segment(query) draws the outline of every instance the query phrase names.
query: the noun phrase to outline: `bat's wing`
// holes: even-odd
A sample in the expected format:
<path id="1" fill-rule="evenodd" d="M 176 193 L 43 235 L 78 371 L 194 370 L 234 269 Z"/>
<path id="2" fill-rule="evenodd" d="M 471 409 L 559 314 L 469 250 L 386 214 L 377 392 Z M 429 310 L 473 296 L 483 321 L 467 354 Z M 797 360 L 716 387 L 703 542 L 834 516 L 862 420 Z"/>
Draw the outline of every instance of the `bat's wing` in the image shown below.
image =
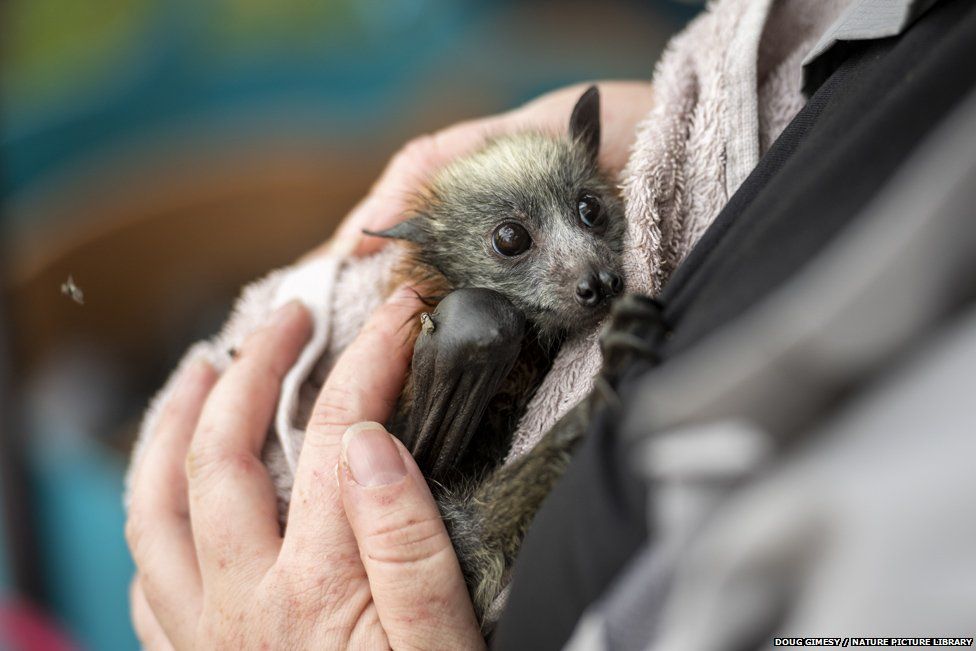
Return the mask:
<path id="1" fill-rule="evenodd" d="M 486 406 L 510 371 L 518 355 L 526 327 L 524 315 L 502 295 L 490 289 L 459 289 L 445 297 L 425 324 L 415 345 L 412 369 L 413 397 L 407 424 L 398 434 L 417 461 L 424 474 L 434 480 L 443 477 L 457 464 L 482 420 Z"/>

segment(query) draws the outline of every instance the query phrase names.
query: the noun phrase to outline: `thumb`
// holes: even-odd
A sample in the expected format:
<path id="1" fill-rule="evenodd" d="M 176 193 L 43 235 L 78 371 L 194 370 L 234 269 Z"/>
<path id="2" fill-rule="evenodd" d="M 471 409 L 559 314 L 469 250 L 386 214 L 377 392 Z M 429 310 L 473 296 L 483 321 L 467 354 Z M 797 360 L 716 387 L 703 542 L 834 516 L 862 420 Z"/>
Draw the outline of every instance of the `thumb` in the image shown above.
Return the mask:
<path id="1" fill-rule="evenodd" d="M 357 542 L 379 618 L 393 648 L 458 649 L 483 648 L 484 644 L 455 552 L 431 493 L 419 469 L 407 450 L 378 423 L 364 422 L 349 427 L 343 436 L 338 476 L 344 508 Z"/>

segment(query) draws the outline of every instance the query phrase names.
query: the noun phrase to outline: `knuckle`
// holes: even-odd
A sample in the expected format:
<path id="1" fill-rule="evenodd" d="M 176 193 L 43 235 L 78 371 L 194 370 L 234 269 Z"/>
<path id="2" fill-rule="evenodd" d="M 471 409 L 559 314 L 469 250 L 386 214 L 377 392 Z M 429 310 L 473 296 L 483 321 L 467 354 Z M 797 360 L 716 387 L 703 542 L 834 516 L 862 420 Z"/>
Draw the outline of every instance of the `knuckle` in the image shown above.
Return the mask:
<path id="1" fill-rule="evenodd" d="M 159 586 L 153 571 L 140 571 L 138 582 L 138 586 L 132 589 L 132 594 L 134 598 L 137 590 L 147 605 L 158 598 L 160 593 Z"/>
<path id="2" fill-rule="evenodd" d="M 160 584 L 158 578 L 154 576 L 152 572 L 145 572 L 140 575 L 139 584 L 138 588 L 142 597 L 138 600 L 140 604 L 140 608 L 155 621 L 155 615 L 152 609 L 160 604 L 165 604 L 169 602 L 171 597 L 163 588 Z"/>
<path id="3" fill-rule="evenodd" d="M 430 134 L 424 134 L 410 140 L 394 157 L 394 165 L 399 168 L 403 168 L 410 169 L 419 166 L 423 166 L 429 163 L 433 159 L 437 146 L 436 138 Z"/>
<path id="4" fill-rule="evenodd" d="M 142 518 L 137 511 L 130 509 L 130 511 L 124 527 L 124 533 L 127 544 L 134 556 L 138 555 L 142 548 L 142 543 L 145 529 L 142 523 Z"/>
<path id="5" fill-rule="evenodd" d="M 137 637 L 142 644 L 147 649 L 160 648 L 158 644 L 153 635 L 154 632 L 147 621 L 147 614 L 144 609 L 134 602 L 130 607 L 133 627 Z"/>
<path id="6" fill-rule="evenodd" d="M 131 582 L 129 595 L 130 615 L 135 633 L 144 648 L 150 651 L 158 649 L 172 649 L 172 646 L 157 621 L 149 602 L 148 592 L 145 587 L 145 577 L 139 576 Z"/>
<path id="7" fill-rule="evenodd" d="M 470 130 L 472 126 L 472 121 L 458 123 L 452 127 L 439 130 L 430 135 L 430 142 L 428 145 L 428 152 L 434 157 L 441 158 L 443 154 L 451 149 L 451 141 L 456 139 L 459 134 Z"/>
<path id="8" fill-rule="evenodd" d="M 151 534 L 154 529 L 150 515 L 141 507 L 130 508 L 124 527 L 124 536 L 128 546 L 137 565 L 147 561 L 146 557 L 150 555 L 150 543 L 152 538 Z"/>
<path id="9" fill-rule="evenodd" d="M 371 531 L 366 537 L 364 548 L 370 561 L 387 564 L 408 565 L 426 562 L 453 549 L 449 543 L 443 523 L 438 516 L 422 518 L 410 518 L 397 521 Z"/>
<path id="10" fill-rule="evenodd" d="M 337 558 L 331 558 L 329 563 L 316 563 L 317 571 L 310 571 L 308 565 L 278 564 L 267 576 L 268 581 L 264 590 L 266 601 L 285 615 L 281 620 L 284 626 L 281 638 L 286 639 L 309 639 L 300 628 L 314 621 L 321 639 L 328 640 L 327 648 L 348 648 L 357 628 L 361 623 L 363 613 L 373 601 L 364 570 L 357 553 Z"/>
<path id="11" fill-rule="evenodd" d="M 358 392 L 352 387 L 328 381 L 320 393 L 308 423 L 308 430 L 323 433 L 340 433 L 351 424 L 360 420 L 357 416 L 361 413 L 362 399 Z"/>
<path id="12" fill-rule="evenodd" d="M 302 614 L 310 610 L 315 611 L 323 609 L 331 610 L 343 604 L 348 599 L 352 583 L 348 571 L 329 563 L 329 571 L 321 570 L 310 571 L 308 567 L 290 567 L 276 566 L 269 577 L 270 581 L 268 590 L 270 603 L 276 604 L 293 616 L 298 615 L 297 619 L 303 619 Z"/>
<path id="13" fill-rule="evenodd" d="M 249 476 L 259 472 L 264 472 L 264 467 L 261 461 L 249 451 L 235 448 L 223 443 L 202 443 L 196 442 L 191 447 L 186 459 L 186 474 L 190 484 L 213 482 L 229 475 L 237 476 L 242 475 Z M 202 438 L 212 438 L 205 434 Z"/>

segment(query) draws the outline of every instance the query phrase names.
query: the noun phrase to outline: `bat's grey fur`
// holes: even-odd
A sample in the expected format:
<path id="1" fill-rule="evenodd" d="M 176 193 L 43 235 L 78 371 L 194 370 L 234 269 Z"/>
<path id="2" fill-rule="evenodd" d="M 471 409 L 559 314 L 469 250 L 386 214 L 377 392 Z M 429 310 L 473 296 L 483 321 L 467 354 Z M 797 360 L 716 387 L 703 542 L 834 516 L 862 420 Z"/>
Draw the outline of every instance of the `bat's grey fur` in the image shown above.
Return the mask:
<path id="1" fill-rule="evenodd" d="M 573 298 L 577 280 L 584 271 L 601 267 L 619 274 L 625 226 L 622 206 L 615 187 L 598 166 L 594 150 L 581 134 L 560 136 L 531 132 L 491 139 L 480 151 L 460 159 L 435 176 L 421 196 L 421 201 L 411 218 L 383 234 L 417 243 L 419 260 L 431 266 L 454 287 L 484 287 L 500 292 L 518 308 L 547 340 L 593 326 L 607 311 L 582 307 Z M 491 231 L 504 221 L 516 221 L 526 227 L 533 240 L 532 248 L 525 254 L 511 260 L 498 255 L 491 246 Z M 578 197 L 585 191 L 599 198 L 607 215 L 602 229 L 586 229 L 580 222 L 577 210 Z"/>
<path id="2" fill-rule="evenodd" d="M 438 377 L 463 378 L 455 383 L 433 378 L 432 337 L 443 336 L 444 325 L 436 320 L 418 336 L 413 376 L 401 404 L 428 421 L 439 413 L 419 382 L 450 384 L 449 395 L 456 396 L 463 385 L 485 391 L 481 377 L 495 374 L 508 379 L 490 387 L 490 392 L 512 397 L 468 410 L 485 416 L 466 431 L 460 444 L 467 452 L 488 446 L 475 464 L 457 465 L 452 457 L 446 465 L 465 469 L 445 476 L 428 474 L 470 588 L 480 620 L 502 589 L 526 530 L 540 504 L 564 468 L 589 414 L 585 403 L 576 408 L 533 450 L 510 466 L 499 466 L 511 433 L 548 366 L 559 340 L 594 326 L 607 313 L 610 298 L 620 293 L 621 259 L 625 226 L 622 206 L 614 186 L 598 166 L 599 133 L 599 95 L 593 87 L 581 97 L 572 115 L 568 135 L 525 133 L 491 139 L 480 151 L 459 160 L 437 174 L 420 194 L 420 201 L 409 219 L 379 235 L 412 242 L 413 260 L 405 275 L 430 280 L 444 289 L 481 288 L 500 293 L 526 320 L 528 328 L 514 372 L 511 360 L 472 367 L 471 357 L 439 348 L 437 359 L 455 362 Z M 532 246 L 521 255 L 506 258 L 492 246 L 493 231 L 506 221 L 520 224 L 531 235 Z M 596 301 L 584 305 L 578 295 L 581 278 L 602 274 L 616 284 Z M 427 471 L 416 438 L 420 424 L 406 415 L 394 422 L 394 428 Z M 580 197 L 596 198 L 603 217 L 597 226 L 587 226 L 581 219 Z M 425 434 L 427 443 L 445 441 Z M 505 340 L 488 345 L 506 346 Z"/>

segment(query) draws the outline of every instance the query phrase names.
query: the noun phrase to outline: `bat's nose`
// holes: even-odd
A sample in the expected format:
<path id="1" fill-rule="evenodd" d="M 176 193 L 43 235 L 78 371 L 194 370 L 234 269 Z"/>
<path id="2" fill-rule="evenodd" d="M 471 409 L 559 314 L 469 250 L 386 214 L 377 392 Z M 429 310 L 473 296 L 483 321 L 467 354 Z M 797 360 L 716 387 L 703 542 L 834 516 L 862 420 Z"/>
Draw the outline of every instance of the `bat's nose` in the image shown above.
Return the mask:
<path id="1" fill-rule="evenodd" d="M 604 293 L 605 297 L 610 298 L 614 297 L 620 294 L 623 288 L 623 282 L 619 275 L 611 271 L 602 270 L 597 274 L 604 289 Z"/>
<path id="2" fill-rule="evenodd" d="M 579 279 L 576 288 L 576 299 L 579 304 L 585 307 L 594 307 L 600 304 L 604 299 L 614 297 L 622 291 L 623 282 L 619 275 L 614 272 L 606 270 L 599 271 L 587 271 Z"/>

